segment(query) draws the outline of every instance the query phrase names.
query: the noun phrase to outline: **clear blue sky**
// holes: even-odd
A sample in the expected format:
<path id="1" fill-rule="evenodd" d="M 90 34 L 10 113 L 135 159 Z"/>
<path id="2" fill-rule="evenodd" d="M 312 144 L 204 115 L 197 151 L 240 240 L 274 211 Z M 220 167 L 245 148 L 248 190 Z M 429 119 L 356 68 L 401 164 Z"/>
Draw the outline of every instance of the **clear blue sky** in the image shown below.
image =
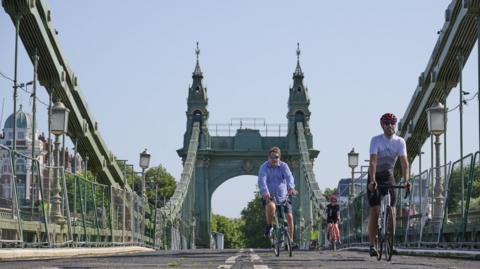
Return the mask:
<path id="1" fill-rule="evenodd" d="M 311 100 L 311 125 L 315 148 L 321 150 L 314 166 L 320 188 L 335 187 L 339 179 L 351 175 L 347 163 L 347 154 L 353 146 L 360 155 L 360 161 L 367 159 L 370 138 L 379 133 L 378 117 L 387 110 L 402 117 L 417 83 L 418 76 L 425 68 L 444 21 L 444 12 L 450 0 L 358 1 L 112 1 L 69 1 L 49 0 L 48 4 L 52 10 L 53 24 L 58 31 L 58 37 L 69 64 L 78 76 L 81 90 L 108 146 L 119 159 L 129 159 L 133 164 L 138 164 L 138 155 L 146 146 L 152 154 L 152 164 L 162 163 L 178 180 L 182 166 L 175 150 L 181 147 L 186 125 L 186 97 L 195 63 L 195 42 L 199 41 L 201 50 L 200 62 L 208 89 L 210 123 L 224 123 L 235 117 L 263 117 L 270 123 L 286 123 L 288 92 L 296 62 L 296 43 L 300 41 L 302 66 Z M 214 212 L 232 217 L 239 216 L 241 210 L 253 196 L 256 177 L 246 176 L 229 180 L 215 192 L 212 203 Z M 0 12 L 0 71 L 13 78 L 14 24 L 4 12 Z M 465 152 L 473 152 L 478 146 L 477 102 L 473 101 L 465 108 L 464 121 Z M 458 111 L 449 114 L 448 159 L 455 160 L 459 158 Z M 464 89 L 473 93 L 477 87 L 476 47 L 464 70 L 465 81 Z M 3 122 L 13 109 L 11 82 L 0 78 L 0 102 L 5 98 Z M 27 81 L 32 79 L 32 67 L 22 46 L 19 55 L 19 81 Z M 46 108 L 40 104 L 39 124 L 42 130 L 46 130 Z M 27 111 L 31 109 L 27 93 L 20 93 L 20 101 Z M 458 103 L 458 90 L 454 89 L 448 101 L 451 108 Z M 426 161 L 430 158 L 429 140 L 424 147 Z M 44 90 L 40 88 L 40 99 L 48 100 Z"/>

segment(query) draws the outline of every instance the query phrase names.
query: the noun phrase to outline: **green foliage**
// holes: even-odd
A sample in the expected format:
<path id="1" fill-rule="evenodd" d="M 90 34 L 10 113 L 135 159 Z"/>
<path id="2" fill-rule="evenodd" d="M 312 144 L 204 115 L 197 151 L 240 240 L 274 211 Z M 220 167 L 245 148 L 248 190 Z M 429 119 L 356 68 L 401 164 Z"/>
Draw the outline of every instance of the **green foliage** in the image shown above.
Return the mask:
<path id="1" fill-rule="evenodd" d="M 156 186 L 158 186 L 158 196 L 159 202 L 157 206 L 160 208 L 164 201 L 168 200 L 173 194 L 176 188 L 176 182 L 174 177 L 169 173 L 166 170 L 162 165 L 158 165 L 157 167 L 153 167 L 147 170 L 145 175 L 146 179 L 146 195 L 150 203 L 154 205 L 155 201 L 156 193 L 155 195 Z"/>
<path id="2" fill-rule="evenodd" d="M 271 246 L 268 241 L 263 235 L 265 224 L 265 212 L 261 202 L 261 197 L 258 191 L 257 193 L 256 191 L 254 199 L 249 202 L 246 208 L 243 209 L 241 213 L 241 218 L 245 224 L 240 227 L 240 230 L 243 235 L 246 247 L 253 248 L 267 248 Z"/>
<path id="3" fill-rule="evenodd" d="M 224 248 L 241 248 L 245 246 L 244 242 L 244 238 L 240 231 L 240 227 L 244 225 L 243 221 L 240 219 L 231 219 L 224 216 L 219 215 L 215 214 L 212 214 L 211 223 L 211 230 L 219 232 L 224 235 Z"/>
<path id="4" fill-rule="evenodd" d="M 448 211 L 451 215 L 451 213 L 461 213 L 461 203 L 462 187 L 461 178 L 460 163 L 458 163 L 458 166 L 453 169 L 450 179 L 447 201 L 448 205 Z M 472 176 L 472 184 L 471 197 L 473 201 L 476 198 L 480 197 L 480 166 L 476 165 L 473 172 Z M 468 191 L 468 183 L 470 175 L 470 164 L 464 164 L 464 186 L 465 204 L 467 199 Z M 471 202 L 470 208 L 475 208 L 476 204 Z"/>
<path id="5" fill-rule="evenodd" d="M 323 196 L 326 197 L 324 198 L 328 200 L 330 196 L 338 194 L 337 193 L 337 189 L 336 187 L 332 189 L 328 188 L 326 188 L 323 193 Z"/>

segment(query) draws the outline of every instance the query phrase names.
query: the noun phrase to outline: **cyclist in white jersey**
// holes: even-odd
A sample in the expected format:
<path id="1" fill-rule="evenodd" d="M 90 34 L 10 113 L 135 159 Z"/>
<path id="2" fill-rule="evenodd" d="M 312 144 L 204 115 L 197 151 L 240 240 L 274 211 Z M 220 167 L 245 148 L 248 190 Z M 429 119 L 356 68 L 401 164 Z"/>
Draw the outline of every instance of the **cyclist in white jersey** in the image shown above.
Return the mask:
<path id="1" fill-rule="evenodd" d="M 377 221 L 379 213 L 380 203 L 380 194 L 376 190 L 377 184 L 386 185 L 395 183 L 393 172 L 397 158 L 400 157 L 401 168 L 402 176 L 405 181 L 405 189 L 409 188 L 409 166 L 405 142 L 403 138 L 395 135 L 395 130 L 397 119 L 395 115 L 391 113 L 386 113 L 380 118 L 380 123 L 384 133 L 373 137 L 370 144 L 370 159 L 367 194 L 370 206 L 369 231 L 370 247 L 369 252 L 370 256 L 376 256 L 377 252 L 374 245 L 377 229 Z M 396 198 L 395 194 L 390 188 L 391 200 L 391 207 L 395 204 Z M 395 210 L 393 210 L 394 221 L 395 219 Z"/>

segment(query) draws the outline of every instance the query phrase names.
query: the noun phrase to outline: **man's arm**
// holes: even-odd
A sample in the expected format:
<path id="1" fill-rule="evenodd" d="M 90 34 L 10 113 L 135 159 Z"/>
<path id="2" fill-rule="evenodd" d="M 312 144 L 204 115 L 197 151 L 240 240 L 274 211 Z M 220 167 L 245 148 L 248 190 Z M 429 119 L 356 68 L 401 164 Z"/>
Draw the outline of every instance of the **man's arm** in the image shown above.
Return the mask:
<path id="1" fill-rule="evenodd" d="M 400 156 L 401 167 L 402 171 L 402 176 L 407 184 L 409 181 L 409 164 L 408 160 L 407 155 L 403 155 L 405 156 Z"/>
<path id="2" fill-rule="evenodd" d="M 263 168 L 262 170 L 263 166 L 262 166 L 259 171 L 258 178 L 258 184 L 260 192 L 260 193 L 265 200 L 268 200 L 270 197 L 269 191 L 268 190 L 266 181 L 267 179 L 266 171 Z"/>
<path id="3" fill-rule="evenodd" d="M 285 162 L 284 171 L 286 177 L 287 185 L 287 190 L 289 195 L 294 195 L 297 193 L 295 189 L 294 179 L 290 169 L 289 168 L 289 167 Z"/>
<path id="4" fill-rule="evenodd" d="M 374 185 L 376 184 L 376 177 L 375 179 L 377 160 L 377 155 L 375 154 L 371 154 L 370 157 L 369 169 L 370 183 L 368 187 L 369 187 L 370 191 L 376 190 L 375 189 Z"/>

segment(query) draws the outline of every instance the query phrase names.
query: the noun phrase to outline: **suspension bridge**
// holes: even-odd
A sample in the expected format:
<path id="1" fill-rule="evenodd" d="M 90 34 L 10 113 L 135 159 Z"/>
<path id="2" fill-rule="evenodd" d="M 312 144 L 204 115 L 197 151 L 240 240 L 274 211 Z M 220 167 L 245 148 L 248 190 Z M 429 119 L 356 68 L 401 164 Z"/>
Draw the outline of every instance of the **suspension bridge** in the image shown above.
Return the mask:
<path id="1" fill-rule="evenodd" d="M 300 62 L 300 50 L 297 49 L 297 63 L 292 77 L 293 85 L 289 90 L 286 124 L 271 125 L 260 119 L 234 119 L 230 124 L 210 124 L 207 92 L 204 86 L 197 47 L 197 59 L 187 100 L 187 123 L 182 146 L 177 152 L 182 159 L 183 169 L 175 191 L 169 201 L 159 208 L 134 192 L 127 182 L 127 175 L 110 149 L 106 146 L 98 129 L 98 123 L 90 111 L 80 89 L 77 76 L 70 67 L 60 47 L 51 18 L 51 13 L 44 0 L 3 0 L 2 5 L 18 32 L 18 36 L 31 60 L 36 66 L 38 81 L 46 89 L 52 100 L 61 99 L 70 112 L 68 120 L 68 136 L 83 159 L 88 159 L 88 169 L 98 175 L 96 181 L 87 180 L 85 173 L 59 165 L 47 165 L 40 160 L 5 145 L 0 146 L 1 169 L 0 226 L 2 247 L 63 247 L 70 248 L 89 247 L 142 246 L 161 251 L 155 257 L 163 261 L 194 264 L 196 256 L 200 267 L 228 268 L 243 261 L 254 267 L 269 259 L 263 251 L 245 250 L 229 252 L 212 252 L 206 249 L 216 247 L 211 237 L 210 223 L 212 194 L 221 184 L 234 177 L 242 175 L 256 175 L 270 147 L 279 146 L 282 150 L 282 158 L 290 165 L 300 196 L 294 207 L 296 239 L 305 250 L 315 240 L 317 248 L 327 245 L 323 212 L 326 202 L 315 178 L 312 164 L 320 152 L 313 147 L 313 135 L 310 129 L 310 100 Z M 406 203 L 418 206 L 415 214 L 397 215 L 397 242 L 399 246 L 433 249 L 445 248 L 478 250 L 480 232 L 477 228 L 480 221 L 478 208 L 470 208 L 473 186 L 478 179 L 479 152 L 465 155 L 460 161 L 433 167 L 412 178 L 414 192 Z M 480 30 L 480 1 L 453 1 L 445 10 L 445 22 L 426 68 L 419 76 L 417 86 L 399 125 L 398 135 L 405 137 L 410 161 L 414 159 L 429 136 L 426 109 L 436 101 L 445 101 L 452 88 L 461 82 L 462 67 L 477 41 Z M 346 248 L 360 248 L 367 245 L 367 220 L 368 208 L 365 203 L 364 185 L 343 209 L 342 240 Z M 459 193 L 452 189 L 457 180 L 456 167 L 462 167 L 461 211 L 449 211 L 450 197 Z M 348 251 L 334 256 L 327 253 L 322 254 L 334 266 L 342 262 L 365 261 L 353 254 L 348 259 Z M 19 162 L 31 167 L 30 186 L 26 186 L 18 168 Z M 298 255 L 310 261 L 304 268 L 326 260 L 314 258 L 306 252 Z M 427 225 L 426 216 L 429 206 L 434 206 L 434 216 Z M 320 233 L 317 239 L 310 238 L 314 229 Z M 131 257 L 140 260 L 149 253 Z M 365 173 L 356 180 L 365 182 Z M 215 259 L 208 264 L 208 256 Z"/>

